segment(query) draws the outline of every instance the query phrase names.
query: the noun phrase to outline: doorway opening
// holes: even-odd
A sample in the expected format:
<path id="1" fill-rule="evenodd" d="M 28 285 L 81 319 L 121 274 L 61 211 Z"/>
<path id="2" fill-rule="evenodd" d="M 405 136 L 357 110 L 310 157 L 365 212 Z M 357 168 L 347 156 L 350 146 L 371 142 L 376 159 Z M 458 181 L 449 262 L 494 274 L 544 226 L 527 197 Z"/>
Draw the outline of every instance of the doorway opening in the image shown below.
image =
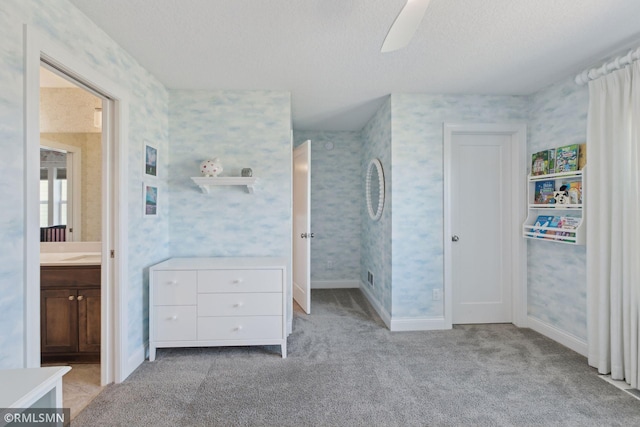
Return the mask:
<path id="1" fill-rule="evenodd" d="M 110 284 L 101 282 L 102 255 L 102 192 L 103 170 L 109 170 L 108 158 L 103 158 L 102 106 L 109 98 L 84 88 L 46 63 L 40 65 L 40 279 L 40 356 L 42 365 L 69 365 L 73 370 L 63 377 L 64 406 L 70 408 L 72 419 L 101 391 L 101 286 Z"/>

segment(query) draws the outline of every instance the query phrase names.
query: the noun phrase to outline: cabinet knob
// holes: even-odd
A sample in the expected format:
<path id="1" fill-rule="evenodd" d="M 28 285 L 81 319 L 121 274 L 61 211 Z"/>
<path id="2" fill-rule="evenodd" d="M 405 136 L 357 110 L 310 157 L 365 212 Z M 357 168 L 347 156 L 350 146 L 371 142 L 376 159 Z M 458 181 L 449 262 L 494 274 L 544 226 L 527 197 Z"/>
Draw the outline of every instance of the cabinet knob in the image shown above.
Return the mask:
<path id="1" fill-rule="evenodd" d="M 233 330 L 238 331 L 240 331 L 244 328 L 240 325 L 238 326 Z"/>
<path id="2" fill-rule="evenodd" d="M 72 295 L 71 295 L 67 298 L 71 301 L 72 301 L 76 298 Z"/>
<path id="3" fill-rule="evenodd" d="M 238 308 L 243 306 L 243 302 L 239 302 L 233 305 L 235 306 L 233 307 L 237 307 Z"/>
<path id="4" fill-rule="evenodd" d="M 459 240 L 459 236 L 455 235 L 453 235 L 451 240 L 454 242 L 458 242 Z"/>
<path id="5" fill-rule="evenodd" d="M 170 316 L 168 319 L 168 320 L 172 320 L 174 321 L 178 319 L 178 316 L 176 315 L 172 315 L 174 316 Z"/>
<path id="6" fill-rule="evenodd" d="M 233 280 L 233 282 L 231 283 L 238 284 L 239 284 L 243 282 L 243 279 L 241 278 L 240 278 Z"/>
<path id="7" fill-rule="evenodd" d="M 177 280 L 172 280 L 167 283 L 170 285 L 176 285 L 178 284 Z"/>
<path id="8" fill-rule="evenodd" d="M 79 301 L 80 301 L 84 299 L 84 296 L 80 295 L 77 297 L 78 302 Z"/>

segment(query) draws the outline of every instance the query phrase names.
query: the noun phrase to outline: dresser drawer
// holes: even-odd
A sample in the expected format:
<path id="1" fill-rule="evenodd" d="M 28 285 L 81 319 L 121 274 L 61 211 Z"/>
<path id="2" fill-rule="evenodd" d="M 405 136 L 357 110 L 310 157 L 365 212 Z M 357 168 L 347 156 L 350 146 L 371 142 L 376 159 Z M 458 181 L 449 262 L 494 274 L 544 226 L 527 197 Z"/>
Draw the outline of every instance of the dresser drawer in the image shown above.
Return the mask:
<path id="1" fill-rule="evenodd" d="M 203 270 L 198 272 L 198 292 L 203 293 L 222 293 L 245 292 L 282 292 L 282 270 Z"/>
<path id="2" fill-rule="evenodd" d="M 248 316 L 246 317 L 198 317 L 198 340 L 226 340 L 283 339 L 283 316 Z"/>
<path id="3" fill-rule="evenodd" d="M 196 306 L 161 306 L 155 308 L 155 341 L 183 341 L 196 339 Z"/>
<path id="4" fill-rule="evenodd" d="M 274 315 L 278 316 L 282 315 L 282 293 L 239 293 L 225 294 L 217 293 L 215 294 L 200 294 L 198 300 L 198 316 L 240 316 L 263 315 Z"/>
<path id="5" fill-rule="evenodd" d="M 196 305 L 197 295 L 197 275 L 196 271 L 155 271 L 153 281 L 154 305 Z"/>

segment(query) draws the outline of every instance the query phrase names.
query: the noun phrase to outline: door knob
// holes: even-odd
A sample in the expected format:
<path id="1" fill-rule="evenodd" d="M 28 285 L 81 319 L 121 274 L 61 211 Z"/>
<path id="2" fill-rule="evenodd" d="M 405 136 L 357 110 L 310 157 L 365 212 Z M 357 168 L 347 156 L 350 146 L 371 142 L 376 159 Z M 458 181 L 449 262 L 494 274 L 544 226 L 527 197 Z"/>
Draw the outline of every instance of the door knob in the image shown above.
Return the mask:
<path id="1" fill-rule="evenodd" d="M 301 233 L 300 237 L 303 238 L 307 238 L 307 234 L 305 233 Z"/>
<path id="2" fill-rule="evenodd" d="M 459 236 L 455 235 L 453 235 L 451 239 L 454 242 L 458 242 L 459 240 Z"/>

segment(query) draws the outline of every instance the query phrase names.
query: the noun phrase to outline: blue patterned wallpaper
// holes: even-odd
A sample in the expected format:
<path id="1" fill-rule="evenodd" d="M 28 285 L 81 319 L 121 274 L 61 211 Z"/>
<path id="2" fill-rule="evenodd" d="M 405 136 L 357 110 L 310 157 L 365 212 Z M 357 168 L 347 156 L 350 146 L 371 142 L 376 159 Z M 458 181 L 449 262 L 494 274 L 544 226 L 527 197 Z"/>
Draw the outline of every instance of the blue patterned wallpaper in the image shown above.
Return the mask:
<path id="1" fill-rule="evenodd" d="M 585 341 L 587 337 L 586 314 L 586 246 L 573 246 L 542 241 L 528 240 L 528 295 L 529 315 Z M 533 153 L 546 149 L 574 143 L 586 143 L 587 114 L 589 99 L 587 86 L 579 86 L 574 83 L 573 78 L 567 78 L 540 91 L 531 97 L 529 137 L 528 138 L 528 159 Z"/>
<path id="2" fill-rule="evenodd" d="M 361 160 L 362 140 L 360 132 L 334 132 L 294 131 L 294 147 L 307 140 L 311 140 L 311 228 L 315 236 L 311 241 L 311 281 L 343 281 L 359 280 L 360 274 L 361 208 L 363 201 Z M 328 143 L 333 143 L 333 148 L 329 150 L 324 146 Z"/>
<path id="3" fill-rule="evenodd" d="M 0 126 L 0 143 L 3 154 L 0 158 L 0 168 L 3 172 L 0 182 L 0 195 L 6 208 L 0 210 L 0 252 L 4 255 L 0 260 L 0 310 L 3 314 L 0 320 L 0 368 L 23 367 L 24 329 L 23 321 L 24 293 L 24 218 L 23 178 L 24 174 L 23 93 L 23 23 L 37 29 L 75 54 L 81 60 L 130 91 L 129 162 L 129 251 L 132 255 L 129 259 L 128 282 L 123 284 L 129 293 L 128 314 L 128 355 L 140 351 L 146 340 L 146 297 L 148 289 L 145 268 L 168 256 L 168 205 L 161 206 L 160 217 L 155 220 L 142 220 L 142 155 L 143 141 L 153 142 L 160 151 L 158 184 L 161 196 L 166 190 L 167 117 L 168 94 L 163 86 L 81 12 L 66 0 L 3 0 L 0 4 Z"/>
<path id="4" fill-rule="evenodd" d="M 291 167 L 292 157 L 290 92 L 272 91 L 169 91 L 170 160 L 169 171 L 171 257 L 207 256 L 267 256 L 291 258 L 292 209 L 291 204 Z M 247 193 L 245 186 L 213 187 L 210 194 L 203 194 L 190 178 L 200 176 L 200 162 L 218 156 L 224 169 L 220 176 L 240 176 L 242 168 L 250 167 L 258 180 L 253 194 Z M 291 269 L 289 265 L 287 282 L 290 283 Z M 292 320 L 292 312 L 288 312 L 288 322 Z"/>
<path id="5" fill-rule="evenodd" d="M 367 271 L 371 271 L 374 276 L 374 286 L 368 288 L 379 303 L 388 314 L 392 316 L 392 294 L 398 285 L 392 281 L 392 267 L 391 263 L 392 249 L 392 210 L 396 207 L 392 206 L 392 140 L 392 119 L 391 98 L 390 96 L 366 125 L 362 131 L 363 146 L 360 166 L 361 174 L 361 193 L 364 194 L 365 180 L 367 168 L 371 159 L 378 158 L 382 163 L 385 182 L 385 199 L 382 217 L 377 221 L 371 220 L 368 214 L 366 203 L 363 198 L 361 204 L 361 264 L 360 279 L 364 286 L 368 286 L 367 281 Z"/>
<path id="6" fill-rule="evenodd" d="M 444 316 L 443 301 L 432 301 L 432 289 L 442 289 L 444 284 L 443 253 L 443 123 L 493 123 L 498 122 L 527 123 L 527 97 L 510 96 L 448 95 L 393 94 L 391 98 L 392 140 L 391 154 L 392 158 L 393 212 L 392 224 L 393 318 L 431 318 Z"/>

